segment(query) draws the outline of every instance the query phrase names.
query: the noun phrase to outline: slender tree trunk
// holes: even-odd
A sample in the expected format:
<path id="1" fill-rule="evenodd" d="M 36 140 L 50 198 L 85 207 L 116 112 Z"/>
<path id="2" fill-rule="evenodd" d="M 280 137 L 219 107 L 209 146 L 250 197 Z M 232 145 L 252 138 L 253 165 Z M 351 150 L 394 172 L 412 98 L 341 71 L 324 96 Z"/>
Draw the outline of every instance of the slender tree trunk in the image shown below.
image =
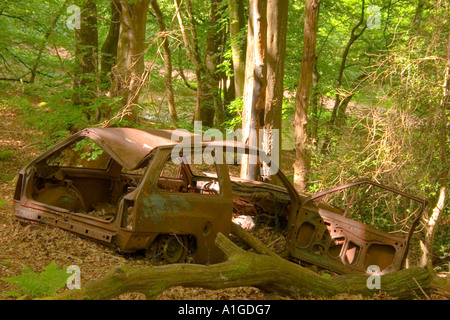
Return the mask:
<path id="1" fill-rule="evenodd" d="M 229 4 L 230 14 L 230 29 L 231 45 L 233 64 L 234 75 L 235 97 L 242 97 L 244 92 L 245 76 L 245 72 L 246 42 L 245 38 L 241 38 L 238 36 L 240 31 L 245 27 L 245 14 L 243 0 L 231 0 Z"/>
<path id="2" fill-rule="evenodd" d="M 314 140 L 314 144 L 317 145 L 318 118 L 319 118 L 318 111 L 319 113 L 319 103 L 320 105 L 318 87 L 319 87 L 320 75 L 318 71 L 317 64 L 318 56 L 316 55 L 314 59 L 314 63 L 312 79 L 312 83 L 311 106 L 311 121 L 308 127 L 308 135 Z"/>
<path id="3" fill-rule="evenodd" d="M 203 61 L 200 54 L 197 37 L 195 20 L 192 13 L 192 5 L 190 0 L 185 0 L 186 6 L 186 11 L 190 24 L 190 36 L 183 20 L 181 4 L 181 0 L 174 0 L 179 24 L 181 29 L 183 40 L 187 54 L 194 66 L 197 80 L 197 100 L 194 120 L 201 121 L 203 126 L 214 127 L 215 99 L 215 93 L 213 88 L 218 88 L 218 84 Z M 206 59 L 211 68 L 213 61 L 209 62 L 213 57 L 212 52 L 217 53 L 218 47 L 215 47 L 215 43 L 213 37 L 218 35 L 212 34 L 209 29 L 207 39 L 207 48 L 205 56 L 209 56 Z M 216 19 L 219 0 L 211 0 L 210 21 Z"/>
<path id="4" fill-rule="evenodd" d="M 110 4 L 111 8 L 111 20 L 109 30 L 107 36 L 103 45 L 101 49 L 101 68 L 102 82 L 107 84 L 108 80 L 108 75 L 116 64 L 118 45 L 119 38 L 120 34 L 120 14 L 121 6 L 119 0 L 111 0 Z"/>
<path id="5" fill-rule="evenodd" d="M 364 32 L 367 28 L 367 24 L 364 24 L 364 18 L 365 2 L 366 1 L 362 0 L 360 20 L 357 23 L 351 30 L 350 38 L 343 52 L 339 69 L 338 76 L 336 82 L 335 96 L 335 100 L 333 108 L 329 126 L 333 129 L 337 122 L 341 123 L 345 115 L 345 111 L 348 104 L 350 100 L 353 95 L 347 97 L 346 99 L 342 100 L 342 81 L 347 60 L 348 55 L 353 44 Z M 327 135 L 324 140 L 322 147 L 322 152 L 325 153 L 328 149 L 330 143 L 330 139 L 328 135 Z M 360 32 L 356 34 L 356 31 L 363 23 L 364 25 Z"/>
<path id="6" fill-rule="evenodd" d="M 259 132 L 262 127 L 264 122 L 265 100 L 267 83 L 266 76 L 266 55 L 267 39 L 266 35 L 267 29 L 266 13 L 267 7 L 267 0 L 250 0 L 249 5 L 248 31 L 245 82 L 244 97 L 243 95 L 244 104 L 243 121 L 242 125 L 243 129 L 243 141 L 249 145 L 255 147 L 260 147 L 259 142 Z M 243 155 L 241 170 L 241 178 L 256 180 L 259 174 L 259 166 L 255 158 Z"/>
<path id="7" fill-rule="evenodd" d="M 208 91 L 212 92 L 212 102 L 214 109 L 214 120 L 213 124 L 216 128 L 223 122 L 224 116 L 224 111 L 223 111 L 219 88 L 220 76 L 217 71 L 217 66 L 219 63 L 220 50 L 219 50 L 222 43 L 222 33 L 220 30 L 221 26 L 219 20 L 220 19 L 222 2 L 221 0 L 211 0 L 210 10 L 209 25 L 206 42 L 205 61 L 205 65 L 207 72 L 205 79 L 207 82 L 206 86 Z M 205 103 L 209 106 L 210 102 Z"/>
<path id="8" fill-rule="evenodd" d="M 97 16 L 97 8 L 95 0 L 89 0 L 84 3 L 84 5 L 81 11 L 81 18 L 80 29 L 75 29 L 75 57 L 77 62 L 77 66 L 75 74 L 75 80 L 74 87 L 78 90 L 74 98 L 77 104 L 89 105 L 91 99 L 94 97 L 97 83 L 98 67 L 98 31 L 96 14 Z"/>
<path id="9" fill-rule="evenodd" d="M 220 74 L 220 88 L 223 96 L 222 103 L 222 110 L 225 114 L 226 105 L 227 107 L 235 98 L 235 91 L 234 76 L 232 75 L 229 76 L 224 70 Z M 223 28 L 222 33 L 222 39 L 221 43 L 219 63 L 224 63 L 227 58 L 225 56 L 227 39 L 228 35 L 228 28 Z M 228 58 L 228 62 L 233 66 L 232 58 Z"/>
<path id="10" fill-rule="evenodd" d="M 135 107 L 138 101 L 141 88 L 145 79 L 144 71 L 145 69 L 144 63 L 146 26 L 149 0 L 142 0 L 138 2 L 125 0 L 120 0 L 121 7 L 120 18 L 120 32 L 118 48 L 117 63 L 115 74 L 115 79 L 114 90 L 116 94 L 122 97 L 122 102 L 124 116 L 130 121 L 137 121 L 137 111 Z"/>
<path id="11" fill-rule="evenodd" d="M 161 39 L 163 48 L 163 56 L 165 67 L 164 75 L 166 90 L 166 96 L 168 104 L 169 113 L 171 118 L 174 122 L 178 121 L 177 113 L 176 111 L 174 95 L 172 83 L 172 60 L 170 47 L 169 40 L 165 33 L 166 33 L 166 27 L 163 14 L 160 9 L 157 0 L 151 0 L 150 2 L 156 17 L 161 35 Z"/>
<path id="12" fill-rule="evenodd" d="M 303 52 L 301 68 L 301 73 L 298 88 L 296 92 L 296 102 L 294 123 L 295 131 L 296 159 L 294 165 L 294 185 L 299 191 L 305 193 L 306 189 L 307 175 L 309 162 L 307 148 L 307 120 L 308 108 L 312 78 L 315 59 L 316 41 L 319 12 L 319 0 L 306 0 L 306 5 L 304 29 L 304 37 Z"/>
<path id="13" fill-rule="evenodd" d="M 364 13 L 365 7 L 364 0 L 362 0 L 360 20 L 358 22 L 353 28 L 351 32 L 350 38 L 345 48 L 343 53 L 336 83 L 336 88 L 335 101 L 332 114 L 331 121 L 332 126 L 338 118 L 338 114 L 342 115 L 342 112 L 339 113 L 339 109 L 341 105 L 341 99 L 342 81 L 347 60 L 348 55 L 352 45 L 363 33 L 367 29 L 367 24 L 364 24 L 364 26 L 360 32 L 356 34 L 356 30 L 364 23 Z"/>
<path id="14" fill-rule="evenodd" d="M 195 111 L 194 118 L 196 121 L 200 120 L 200 112 L 202 105 L 202 90 L 201 86 L 202 82 L 202 70 L 203 68 L 199 51 L 195 26 L 195 21 L 192 19 L 190 19 L 191 24 L 190 31 L 191 36 L 189 36 L 187 28 L 183 19 L 182 8 L 181 6 L 182 2 L 181 0 L 174 0 L 176 10 L 176 14 L 179 24 L 186 52 L 189 58 L 194 65 L 197 82 L 197 98 Z M 190 2 L 191 1 L 187 0 L 186 5 L 189 18 L 192 17 Z"/>
<path id="15" fill-rule="evenodd" d="M 263 145 L 263 149 L 279 167 L 279 152 L 282 148 L 281 130 L 282 122 L 282 110 L 284 86 L 284 66 L 286 50 L 286 39 L 288 15 L 288 0 L 267 0 L 267 7 L 267 84 L 265 102 L 265 114 L 263 127 L 264 131 Z"/>

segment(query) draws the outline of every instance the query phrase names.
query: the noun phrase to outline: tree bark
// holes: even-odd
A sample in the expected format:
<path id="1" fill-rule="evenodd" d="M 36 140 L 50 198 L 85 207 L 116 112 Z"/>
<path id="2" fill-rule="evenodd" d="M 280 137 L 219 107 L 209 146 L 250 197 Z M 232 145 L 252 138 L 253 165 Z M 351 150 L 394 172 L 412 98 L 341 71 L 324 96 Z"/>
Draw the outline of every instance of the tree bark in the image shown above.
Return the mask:
<path id="1" fill-rule="evenodd" d="M 117 56 L 118 44 L 120 32 L 120 14 L 121 6 L 119 0 L 111 0 L 110 4 L 111 8 L 111 18 L 109 30 L 106 38 L 101 49 L 101 68 L 102 82 L 107 84 L 108 80 L 108 75 L 112 70 L 116 63 Z"/>
<path id="2" fill-rule="evenodd" d="M 267 7 L 267 84 L 265 102 L 265 114 L 263 126 L 264 131 L 263 144 L 262 148 L 271 158 L 279 168 L 280 161 L 279 153 L 282 149 L 281 129 L 282 123 L 282 111 L 284 87 L 284 66 L 286 50 L 286 42 L 289 0 L 267 0 Z"/>
<path id="3" fill-rule="evenodd" d="M 231 0 L 229 4 L 230 12 L 230 35 L 234 75 L 234 80 L 235 94 L 236 98 L 243 97 L 245 80 L 245 70 L 246 48 L 247 42 L 245 38 L 240 38 L 239 36 L 241 31 L 245 26 L 245 14 L 243 0 Z"/>
<path id="4" fill-rule="evenodd" d="M 78 92 L 76 93 L 74 98 L 78 104 L 89 105 L 91 99 L 94 97 L 97 83 L 98 67 L 98 45 L 97 10 L 96 2 L 93 0 L 89 0 L 85 2 L 81 11 L 81 18 L 80 29 L 75 29 L 75 58 L 77 62 L 77 66 L 74 79 L 75 79 L 74 87 L 78 89 Z"/>
<path id="5" fill-rule="evenodd" d="M 155 299 L 164 290 L 174 286 L 199 287 L 210 289 L 218 289 L 241 286 L 254 286 L 269 291 L 273 291 L 284 294 L 294 294 L 298 296 L 307 296 L 312 295 L 328 297 L 341 293 L 360 294 L 371 297 L 375 292 L 367 288 L 368 275 L 351 275 L 335 276 L 330 279 L 326 279 L 307 269 L 279 257 L 271 256 L 244 251 L 233 243 L 223 234 L 219 233 L 216 239 L 216 244 L 226 255 L 227 261 L 207 266 L 203 265 L 183 264 L 149 267 L 118 267 L 102 279 L 97 280 L 77 290 L 71 290 L 46 299 L 61 300 L 95 300 L 110 299 L 126 292 L 140 292 L 145 294 L 148 299 Z M 430 291 L 430 277 L 426 269 L 416 268 L 401 271 L 381 276 L 381 290 L 391 296 L 403 299 L 410 299 Z"/>
<path id="6" fill-rule="evenodd" d="M 319 113 L 319 106 L 320 102 L 319 93 L 319 89 L 320 74 L 317 67 L 318 55 L 316 55 L 315 58 L 313 70 L 312 81 L 311 105 L 311 121 L 308 127 L 308 135 L 314 140 L 314 144 L 317 145 L 317 137 Z"/>
<path id="7" fill-rule="evenodd" d="M 165 67 L 164 76 L 166 89 L 166 93 L 165 95 L 167 99 L 169 113 L 172 121 L 177 122 L 178 118 L 175 105 L 175 101 L 172 82 L 172 60 L 169 40 L 166 34 L 166 27 L 163 14 L 160 9 L 157 0 L 151 0 L 150 2 L 156 17 L 161 35 L 161 38 L 163 50 L 163 58 Z"/>
<path id="8" fill-rule="evenodd" d="M 267 39 L 266 35 L 267 31 L 267 19 L 266 15 L 267 5 L 267 0 L 250 0 L 249 7 L 246 65 L 245 80 L 245 84 L 243 100 L 244 107 L 242 119 L 243 137 L 243 142 L 253 147 L 260 147 L 260 139 L 259 132 L 263 125 L 264 121 L 265 100 L 267 83 L 266 75 L 267 69 L 266 60 L 266 55 Z M 241 167 L 241 178 L 256 180 L 260 173 L 258 164 L 254 156 L 243 155 Z"/>
<path id="9" fill-rule="evenodd" d="M 222 33 L 220 30 L 221 26 L 219 22 L 221 12 L 222 0 L 211 0 L 210 10 L 209 25 L 206 42 L 205 59 L 205 65 L 207 72 L 205 82 L 206 80 L 206 90 L 212 94 L 212 102 L 214 109 L 214 119 L 213 126 L 218 127 L 223 123 L 224 117 L 224 112 L 222 105 L 219 88 L 220 76 L 217 71 L 217 66 L 219 63 L 219 55 L 220 51 L 219 49 L 222 44 Z M 206 102 L 207 105 L 210 105 L 210 102 Z"/>
<path id="10" fill-rule="evenodd" d="M 139 98 L 140 90 L 145 80 L 144 73 L 145 68 L 144 63 L 146 26 L 149 0 L 134 1 L 130 3 L 128 0 L 119 0 L 121 5 L 120 20 L 120 33 L 118 47 L 117 64 L 114 70 L 115 79 L 114 90 L 115 94 L 122 97 L 121 103 L 123 107 L 121 111 L 127 120 L 136 122 L 138 117 L 136 107 Z"/>
<path id="11" fill-rule="evenodd" d="M 319 1 L 315 0 L 306 0 L 306 9 L 305 13 L 303 54 L 301 68 L 301 73 L 298 88 L 296 92 L 296 102 L 294 124 L 295 130 L 296 159 L 294 165 L 294 186 L 302 193 L 306 193 L 306 181 L 309 159 L 307 151 L 307 118 L 310 93 L 314 65 L 315 61 L 316 41 L 319 12 Z"/>

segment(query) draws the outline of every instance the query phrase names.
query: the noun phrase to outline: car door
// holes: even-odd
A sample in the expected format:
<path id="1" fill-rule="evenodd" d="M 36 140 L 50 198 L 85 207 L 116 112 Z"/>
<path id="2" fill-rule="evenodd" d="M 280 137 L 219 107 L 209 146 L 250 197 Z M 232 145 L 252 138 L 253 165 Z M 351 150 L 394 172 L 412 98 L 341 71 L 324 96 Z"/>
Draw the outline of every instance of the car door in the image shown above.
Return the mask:
<path id="1" fill-rule="evenodd" d="M 190 168 L 195 164 L 182 163 L 174 164 L 171 155 L 171 148 L 163 147 L 157 150 L 153 161 L 149 166 L 141 192 L 136 201 L 137 213 L 135 228 L 136 232 L 183 235 L 189 235 L 195 238 L 195 252 L 194 259 L 195 263 L 214 262 L 223 259 L 223 254 L 215 245 L 215 239 L 218 232 L 228 235 L 231 231 L 231 221 L 233 206 L 230 182 L 226 165 L 221 164 L 209 165 L 208 169 L 215 168 L 217 172 L 202 176 L 195 176 Z"/>
<path id="2" fill-rule="evenodd" d="M 356 272 L 365 273 L 370 266 L 375 266 L 383 273 L 396 271 L 402 268 L 408 251 L 409 241 L 422 214 L 425 206 L 425 201 L 410 195 L 370 181 L 360 181 L 335 188 L 315 194 L 305 201 L 296 216 L 289 246 L 290 255 L 294 258 L 321 266 L 342 273 Z M 390 215 L 394 215 L 394 219 L 389 224 L 388 219 Z"/>

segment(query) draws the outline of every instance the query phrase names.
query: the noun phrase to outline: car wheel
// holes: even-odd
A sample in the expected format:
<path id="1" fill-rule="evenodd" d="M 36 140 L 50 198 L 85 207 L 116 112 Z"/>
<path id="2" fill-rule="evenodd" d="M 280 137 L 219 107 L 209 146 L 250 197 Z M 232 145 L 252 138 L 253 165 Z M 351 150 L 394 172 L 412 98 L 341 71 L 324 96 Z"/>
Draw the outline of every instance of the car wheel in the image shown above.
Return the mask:
<path id="1" fill-rule="evenodd" d="M 151 247 L 147 250 L 146 255 L 147 258 L 156 258 L 161 261 L 163 261 L 170 264 L 175 263 L 182 263 L 186 262 L 188 256 L 189 250 L 189 237 L 185 235 L 163 234 L 153 243 Z"/>

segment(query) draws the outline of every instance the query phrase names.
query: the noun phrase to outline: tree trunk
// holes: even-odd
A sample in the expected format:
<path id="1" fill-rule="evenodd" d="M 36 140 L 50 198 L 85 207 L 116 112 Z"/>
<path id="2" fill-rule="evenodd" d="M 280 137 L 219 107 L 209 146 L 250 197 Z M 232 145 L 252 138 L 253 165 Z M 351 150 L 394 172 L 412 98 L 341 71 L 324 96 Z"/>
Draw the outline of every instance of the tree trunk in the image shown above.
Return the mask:
<path id="1" fill-rule="evenodd" d="M 263 126 L 264 132 L 263 144 L 262 148 L 268 154 L 278 167 L 280 163 L 279 153 L 282 149 L 281 129 L 282 123 L 282 112 L 284 85 L 283 86 L 284 76 L 284 66 L 286 50 L 286 39 L 288 15 L 288 0 L 268 0 L 267 5 L 267 84 L 265 102 L 265 114 Z"/>
<path id="2" fill-rule="evenodd" d="M 266 35 L 267 29 L 267 16 L 266 18 L 267 0 L 250 0 L 249 5 L 248 31 L 246 65 L 244 97 L 243 96 L 244 106 L 242 121 L 243 133 L 243 142 L 254 147 L 260 147 L 259 143 L 260 141 L 259 132 L 264 122 L 265 99 L 267 83 L 266 74 L 266 55 L 267 39 Z M 259 174 L 259 166 L 252 157 L 244 155 L 242 160 L 241 169 L 241 178 L 256 180 Z"/>
<path id="3" fill-rule="evenodd" d="M 74 98 L 76 103 L 84 105 L 89 105 L 90 101 L 94 97 L 97 83 L 98 63 L 98 45 L 97 10 L 96 2 L 93 0 L 87 0 L 84 4 L 81 10 L 81 16 L 80 29 L 75 29 L 75 57 L 77 64 L 74 87 L 78 90 Z"/>
<path id="4" fill-rule="evenodd" d="M 326 279 L 307 269 L 276 256 L 271 256 L 244 251 L 233 243 L 225 236 L 219 233 L 216 239 L 216 244 L 226 255 L 227 261 L 211 265 L 178 264 L 152 267 L 119 267 L 102 279 L 97 280 L 77 290 L 71 290 L 46 299 L 65 300 L 73 299 L 82 300 L 93 300 L 110 299 L 126 292 L 140 292 L 145 294 L 148 299 L 154 299 L 164 290 L 174 286 L 199 287 L 210 289 L 218 289 L 241 286 L 253 286 L 284 294 L 294 294 L 298 296 L 307 296 L 312 295 L 328 297 L 341 293 L 360 294 L 371 297 L 375 292 L 367 287 L 368 275 L 351 275 L 335 276 L 330 279 Z M 416 268 L 401 271 L 381 276 L 381 290 L 391 296 L 403 299 L 409 299 L 430 291 L 430 277 L 426 269 Z"/>
<path id="5" fill-rule="evenodd" d="M 214 119 L 213 126 L 218 127 L 223 123 L 224 117 L 224 111 L 222 107 L 219 86 L 220 76 L 217 71 L 217 66 L 219 63 L 220 50 L 219 49 L 222 42 L 222 36 L 220 20 L 222 1 L 220 0 L 211 0 L 210 10 L 209 25 L 206 42 L 205 59 L 206 75 L 205 79 L 207 92 L 212 93 L 212 103 L 214 109 Z M 203 108 L 210 107 L 211 102 L 205 101 Z"/>
<path id="6" fill-rule="evenodd" d="M 150 0 L 142 0 L 138 2 L 134 1 L 130 3 L 128 0 L 119 0 L 121 5 L 120 20 L 120 32 L 118 48 L 117 63 L 115 74 L 115 79 L 114 90 L 115 94 L 122 97 L 121 103 L 123 107 L 121 111 L 126 119 L 130 121 L 137 121 L 137 111 L 135 107 L 138 101 L 141 88 L 145 80 L 144 72 L 145 68 L 144 63 L 146 26 L 148 9 Z"/>
<path id="7" fill-rule="evenodd" d="M 367 24 L 365 24 L 361 31 L 357 34 L 356 31 L 364 22 L 364 11 L 365 9 L 364 0 L 362 0 L 360 20 L 358 22 L 353 28 L 351 32 L 350 38 L 345 48 L 343 53 L 336 83 L 336 87 L 335 102 L 333 108 L 331 120 L 332 126 L 338 120 L 338 116 L 344 114 L 341 112 L 339 110 L 341 103 L 342 80 L 347 59 L 350 49 L 353 44 L 363 33 L 367 27 Z"/>
<path id="8" fill-rule="evenodd" d="M 166 27 L 163 14 L 160 9 L 157 0 L 151 0 L 150 2 L 156 17 L 161 35 L 161 38 L 163 50 L 163 58 L 165 66 L 164 76 L 166 89 L 166 93 L 165 95 L 167 99 L 169 112 L 172 121 L 177 122 L 178 120 L 176 111 L 174 95 L 172 83 L 172 62 L 170 46 L 169 40 L 165 33 L 166 33 Z"/>
<path id="9" fill-rule="evenodd" d="M 245 39 L 238 36 L 241 34 L 239 33 L 245 26 L 245 14 L 243 0 L 231 0 L 229 4 L 230 12 L 229 16 L 230 22 L 230 31 L 232 56 L 233 64 L 234 76 L 235 98 L 243 97 L 245 80 L 245 69 L 246 47 L 247 43 Z"/>
<path id="10" fill-rule="evenodd" d="M 317 145 L 317 133 L 318 129 L 319 109 L 320 100 L 319 93 L 319 89 L 320 73 L 318 72 L 317 63 L 318 57 L 316 54 L 314 61 L 313 73 L 312 78 L 312 82 L 311 105 L 311 121 L 308 127 L 308 135 L 314 140 L 314 144 Z"/>
<path id="11" fill-rule="evenodd" d="M 110 4 L 111 8 L 111 18 L 109 30 L 107 36 L 103 45 L 101 49 L 101 68 L 102 82 L 107 84 L 108 80 L 108 75 L 116 64 L 118 45 L 119 38 L 120 32 L 120 14 L 121 6 L 119 0 L 111 0 Z"/>
<path id="12" fill-rule="evenodd" d="M 296 92 L 296 102 L 294 123 L 296 152 L 296 159 L 294 165 L 294 185 L 302 193 L 306 193 L 306 178 L 308 169 L 307 136 L 307 120 L 308 108 L 312 78 L 315 60 L 316 40 L 319 12 L 319 1 L 315 0 L 306 0 L 306 5 L 304 29 L 304 35 L 303 54 L 301 68 L 301 73 L 298 88 Z"/>
<path id="13" fill-rule="evenodd" d="M 211 74 L 214 57 L 213 52 L 217 54 L 218 46 L 216 46 L 215 38 L 216 34 L 213 34 L 211 28 L 209 28 L 207 38 L 207 47 L 205 57 L 208 67 L 202 60 L 199 49 L 196 30 L 196 24 L 192 12 L 192 5 L 190 0 L 186 0 L 186 11 L 190 24 L 191 36 L 189 37 L 182 15 L 181 0 L 174 0 L 178 21 L 181 29 L 183 40 L 187 54 L 194 66 L 197 80 L 197 100 L 194 120 L 201 121 L 203 126 L 214 127 L 215 101 L 215 95 L 218 93 L 214 91 L 218 89 L 218 81 L 215 80 L 215 75 Z M 220 1 L 216 0 L 211 0 L 210 23 L 218 18 L 218 10 Z M 213 29 L 217 27 L 215 25 Z"/>

